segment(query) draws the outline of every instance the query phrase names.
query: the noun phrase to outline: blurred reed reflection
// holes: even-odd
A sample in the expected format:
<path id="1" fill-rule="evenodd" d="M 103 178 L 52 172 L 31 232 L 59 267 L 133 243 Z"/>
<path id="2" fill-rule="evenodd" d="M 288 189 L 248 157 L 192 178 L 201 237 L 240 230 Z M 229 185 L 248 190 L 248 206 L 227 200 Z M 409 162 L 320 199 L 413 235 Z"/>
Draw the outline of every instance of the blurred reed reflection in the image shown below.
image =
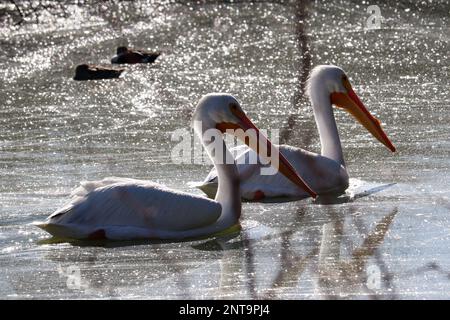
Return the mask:
<path id="1" fill-rule="evenodd" d="M 317 270 L 318 274 L 317 288 L 318 293 L 328 299 L 332 298 L 352 296 L 356 293 L 373 299 L 377 299 L 380 291 L 385 299 L 394 294 L 386 294 L 386 289 L 392 290 L 391 277 L 384 266 L 379 249 L 382 245 L 385 237 L 398 211 L 397 207 L 375 224 L 374 228 L 368 232 L 361 217 L 353 214 L 350 217 L 352 222 L 346 225 L 344 217 L 339 217 L 336 212 L 332 212 L 331 221 L 323 225 L 321 244 L 319 249 Z M 348 234 L 354 234 L 358 232 L 363 240 L 359 245 L 349 241 Z M 370 271 L 368 267 L 375 273 L 374 283 L 370 283 Z M 343 246 L 348 250 L 346 256 L 342 252 Z"/>
<path id="2" fill-rule="evenodd" d="M 221 252 L 219 282 L 216 295 L 222 298 L 229 298 L 238 295 L 254 299 L 272 299 L 289 298 L 292 291 L 294 297 L 300 296 L 331 299 L 338 298 L 352 298 L 383 299 L 396 297 L 395 288 L 392 281 L 394 276 L 389 270 L 384 260 L 383 243 L 398 212 L 396 207 L 379 219 L 375 221 L 369 216 L 357 211 L 355 206 L 348 206 L 344 213 L 333 205 L 327 205 L 321 207 L 321 212 L 324 216 L 319 224 L 315 220 L 317 216 L 306 213 L 304 206 L 300 207 L 294 227 L 283 231 L 274 232 L 257 239 L 252 238 L 245 229 L 237 236 L 212 240 L 195 247 L 202 250 L 212 250 Z M 260 258 L 265 255 L 264 243 L 270 243 L 279 250 L 272 252 L 270 267 L 262 268 Z M 306 240 L 299 244 L 298 233 L 304 233 Z"/>

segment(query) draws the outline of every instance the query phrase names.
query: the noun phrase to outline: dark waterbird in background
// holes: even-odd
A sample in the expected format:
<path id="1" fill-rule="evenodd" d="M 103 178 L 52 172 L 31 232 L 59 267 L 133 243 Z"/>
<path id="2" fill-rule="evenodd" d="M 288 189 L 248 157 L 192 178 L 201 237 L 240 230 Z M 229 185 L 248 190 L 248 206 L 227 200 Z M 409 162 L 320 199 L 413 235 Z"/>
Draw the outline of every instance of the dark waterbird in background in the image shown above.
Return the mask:
<path id="1" fill-rule="evenodd" d="M 122 68 L 113 68 L 103 67 L 95 65 L 81 64 L 76 67 L 75 73 L 74 80 L 92 80 L 109 79 L 118 78 L 126 70 Z"/>
<path id="2" fill-rule="evenodd" d="M 149 51 L 139 50 L 128 48 L 124 46 L 121 46 L 117 48 L 116 56 L 111 59 L 111 63 L 116 64 L 125 64 L 148 63 L 153 63 L 161 54 L 161 52 L 153 51 Z"/>

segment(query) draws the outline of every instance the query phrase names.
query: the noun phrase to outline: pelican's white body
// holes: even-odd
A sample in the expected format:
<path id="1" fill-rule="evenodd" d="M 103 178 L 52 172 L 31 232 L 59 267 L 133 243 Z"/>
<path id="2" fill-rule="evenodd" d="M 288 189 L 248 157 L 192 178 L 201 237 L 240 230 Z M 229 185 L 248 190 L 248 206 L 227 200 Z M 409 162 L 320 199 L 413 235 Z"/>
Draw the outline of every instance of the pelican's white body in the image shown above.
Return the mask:
<path id="1" fill-rule="evenodd" d="M 341 68 L 331 65 L 323 65 L 313 68 L 307 83 L 307 93 L 310 99 L 321 142 L 321 155 L 298 148 L 287 146 L 279 146 L 280 151 L 310 187 L 318 194 L 343 193 L 349 185 L 349 178 L 345 166 L 341 143 L 331 103 L 348 111 L 377 139 L 395 153 L 395 148 L 381 127 L 380 121 L 371 115 L 353 90 L 347 77 Z M 242 153 L 237 155 L 238 170 L 241 183 L 241 197 L 248 200 L 260 200 L 264 198 L 285 197 L 303 197 L 308 195 L 279 173 L 273 176 L 261 174 L 261 163 L 252 164 L 247 160 L 254 158 L 254 152 L 247 148 Z M 217 181 L 214 169 L 199 188 L 210 196 L 214 196 Z"/>
<path id="2" fill-rule="evenodd" d="M 348 186 L 349 178 L 346 170 L 339 136 L 330 98 L 330 94 L 334 92 L 347 92 L 340 79 L 345 73 L 340 67 L 324 65 L 314 68 L 310 75 L 307 85 L 307 92 L 310 99 L 320 137 L 322 148 L 320 155 L 302 149 L 284 145 L 280 146 L 280 151 L 288 160 L 311 188 L 318 194 L 333 193 L 343 193 Z M 251 164 L 247 161 L 243 162 L 242 157 L 248 157 L 251 150 L 246 148 L 244 152 L 237 155 L 238 170 L 241 183 L 241 198 L 248 200 L 259 200 L 263 198 L 286 197 L 305 197 L 308 195 L 279 173 L 273 176 L 260 174 L 261 164 Z M 213 169 L 204 181 L 198 188 L 205 192 L 210 197 L 214 196 L 217 185 L 216 173 Z"/>
<path id="3" fill-rule="evenodd" d="M 348 188 L 349 182 L 349 178 L 345 167 L 336 161 L 326 157 L 298 148 L 286 145 L 281 145 L 277 147 L 292 165 L 296 171 L 308 184 L 317 194 L 342 193 Z M 239 146 L 236 159 L 239 174 L 241 195 L 242 199 L 249 200 L 260 200 L 261 195 L 265 198 L 286 197 L 305 198 L 310 196 L 305 191 L 300 189 L 279 172 L 274 175 L 261 175 L 260 170 L 262 166 L 258 156 L 258 164 L 249 164 L 249 159 L 255 159 L 256 156 L 254 151 L 246 146 Z M 202 184 L 198 186 L 209 197 L 214 198 L 217 190 L 217 173 L 213 168 Z"/>
<path id="4" fill-rule="evenodd" d="M 170 189 L 148 181 L 120 178 L 109 178 L 99 181 L 85 182 L 72 192 L 70 202 L 41 222 L 34 224 L 57 237 L 80 239 L 95 239 L 102 238 L 118 240 L 137 239 L 182 239 L 209 236 L 237 225 L 241 214 L 241 202 L 238 177 L 235 163 L 227 164 L 221 159 L 215 159 L 207 145 L 212 141 L 202 140 L 210 157 L 216 165 L 220 182 L 215 200 Z M 208 94 L 201 99 L 194 113 L 194 130 L 203 139 L 205 130 L 212 129 L 220 121 L 230 122 L 238 121 L 228 108 L 230 104 L 240 105 L 233 96 L 222 94 Z M 231 155 L 222 140 L 223 147 L 225 148 L 224 159 L 230 159 Z"/>
<path id="5" fill-rule="evenodd" d="M 221 205 L 215 201 L 186 193 L 169 189 L 161 185 L 147 181 L 121 178 L 107 178 L 100 181 L 83 182 L 80 186 L 72 192 L 70 202 L 54 213 L 44 222 L 37 225 L 55 236 L 79 239 L 96 238 L 101 232 L 105 238 L 122 240 L 139 238 L 158 239 L 170 239 L 183 238 L 185 234 L 181 231 L 201 228 L 212 224 L 217 221 L 221 214 Z"/>

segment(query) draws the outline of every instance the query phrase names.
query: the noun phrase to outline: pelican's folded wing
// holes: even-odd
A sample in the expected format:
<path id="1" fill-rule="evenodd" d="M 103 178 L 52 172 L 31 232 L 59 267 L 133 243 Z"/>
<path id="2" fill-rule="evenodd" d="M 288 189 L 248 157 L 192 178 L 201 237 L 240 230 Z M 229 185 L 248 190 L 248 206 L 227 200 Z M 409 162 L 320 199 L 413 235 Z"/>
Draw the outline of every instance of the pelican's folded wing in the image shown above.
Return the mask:
<path id="1" fill-rule="evenodd" d="M 215 222 L 221 216 L 221 204 L 203 197 L 169 189 L 163 186 L 146 181 L 129 179 L 109 178 L 101 181 L 85 182 L 72 193 L 72 200 L 49 217 L 50 223 L 83 225 L 88 226 L 128 226 L 145 228 L 151 230 L 168 230 L 173 231 L 194 229 L 209 225 Z"/>

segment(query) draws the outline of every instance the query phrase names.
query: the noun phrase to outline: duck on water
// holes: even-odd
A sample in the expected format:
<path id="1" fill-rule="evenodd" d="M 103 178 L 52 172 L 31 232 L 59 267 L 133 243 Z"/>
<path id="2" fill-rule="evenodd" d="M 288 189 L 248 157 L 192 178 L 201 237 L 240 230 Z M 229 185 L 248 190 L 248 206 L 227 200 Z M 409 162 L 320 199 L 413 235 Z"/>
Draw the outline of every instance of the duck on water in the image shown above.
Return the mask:
<path id="1" fill-rule="evenodd" d="M 119 46 L 116 51 L 116 55 L 111 60 L 111 64 L 125 64 L 148 63 L 153 63 L 162 53 L 158 51 L 147 51 L 128 48 L 124 46 Z"/>

